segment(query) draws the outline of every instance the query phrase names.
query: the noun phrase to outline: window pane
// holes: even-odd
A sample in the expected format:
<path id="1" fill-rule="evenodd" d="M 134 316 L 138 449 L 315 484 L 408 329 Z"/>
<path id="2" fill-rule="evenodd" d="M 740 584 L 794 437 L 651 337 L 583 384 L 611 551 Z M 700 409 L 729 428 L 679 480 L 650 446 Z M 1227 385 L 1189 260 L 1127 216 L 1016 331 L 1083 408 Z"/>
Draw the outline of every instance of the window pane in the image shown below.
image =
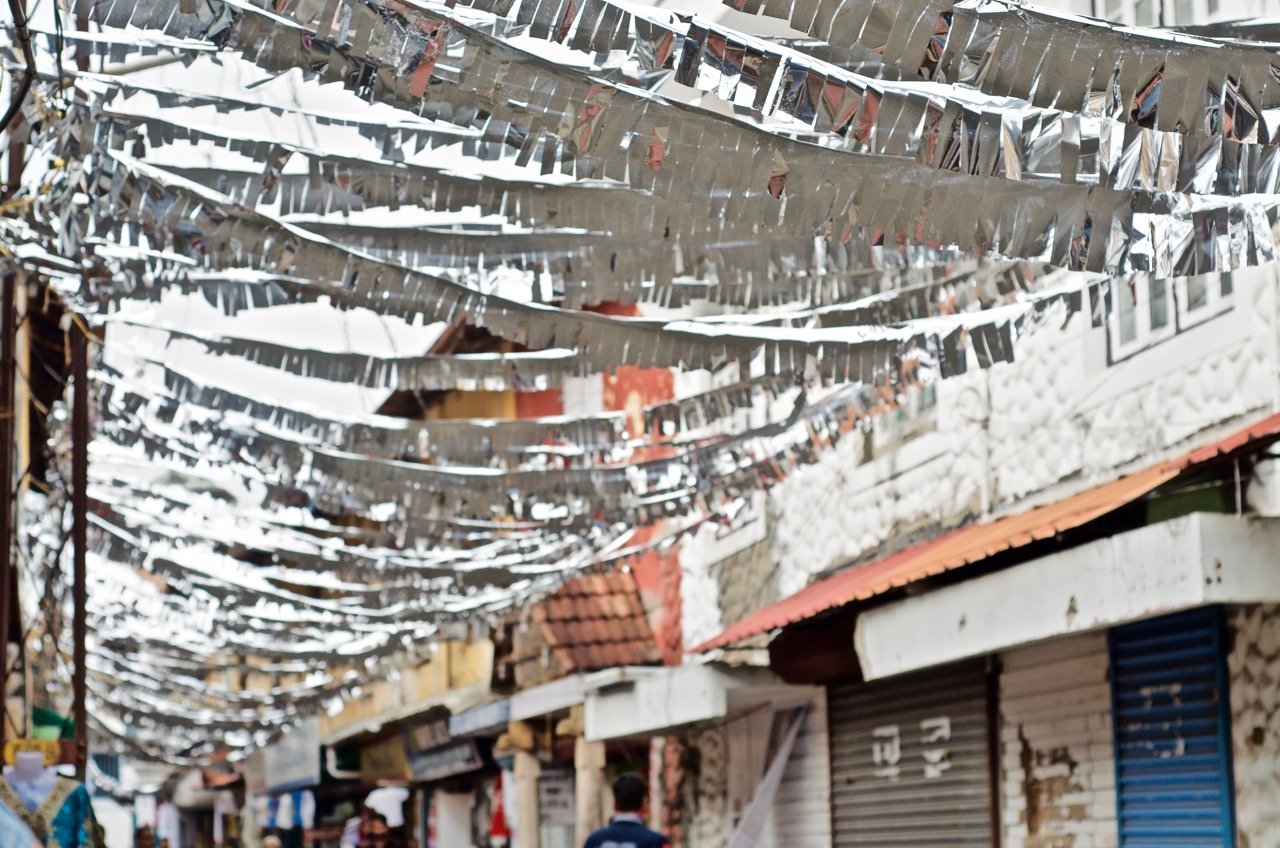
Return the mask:
<path id="1" fill-rule="evenodd" d="M 1188 25 L 1194 23 L 1194 5 L 1193 0 L 1175 0 L 1174 7 L 1175 20 L 1174 23 L 1178 25 Z"/>
<path id="2" fill-rule="evenodd" d="M 1217 13 L 1219 9 L 1219 0 L 1207 0 L 1207 11 L 1210 16 Z"/>
<path id="3" fill-rule="evenodd" d="M 1233 282 L 1231 272 L 1226 272 L 1221 274 L 1220 281 L 1221 286 L 1220 290 L 1223 297 L 1229 297 L 1233 291 Z"/>
<path id="4" fill-rule="evenodd" d="M 1135 12 L 1135 23 L 1139 26 L 1154 26 L 1156 22 L 1155 11 L 1155 0 L 1137 0 L 1134 6 Z"/>
<path id="5" fill-rule="evenodd" d="M 1163 329 L 1169 325 L 1169 313 L 1168 282 L 1163 280 L 1150 280 L 1149 284 L 1150 298 L 1150 327 L 1153 332 Z"/>
<path id="6" fill-rule="evenodd" d="M 1188 312 L 1193 312 L 1206 306 L 1208 302 L 1208 278 L 1203 276 L 1189 278 L 1186 285 L 1187 297 L 1187 304 L 1186 308 Z"/>
<path id="7" fill-rule="evenodd" d="M 1104 14 L 1106 18 L 1116 21 L 1120 20 L 1122 3 L 1121 0 L 1106 0 Z"/>
<path id="8" fill-rule="evenodd" d="M 1130 286 L 1121 284 L 1116 287 L 1118 320 L 1119 324 L 1120 340 L 1123 344 L 1127 344 L 1135 340 L 1137 336 L 1136 314 L 1136 307 L 1134 301 L 1134 288 Z"/>

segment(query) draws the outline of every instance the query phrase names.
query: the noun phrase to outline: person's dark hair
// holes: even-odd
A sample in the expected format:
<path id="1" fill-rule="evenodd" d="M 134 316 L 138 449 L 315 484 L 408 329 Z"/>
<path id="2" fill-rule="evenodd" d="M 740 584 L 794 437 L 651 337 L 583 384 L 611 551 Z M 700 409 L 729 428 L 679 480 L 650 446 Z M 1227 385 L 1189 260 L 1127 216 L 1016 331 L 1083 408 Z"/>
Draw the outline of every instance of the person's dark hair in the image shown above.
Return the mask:
<path id="1" fill-rule="evenodd" d="M 633 774 L 625 774 L 615 781 L 612 788 L 614 799 L 614 807 L 617 812 L 636 813 L 642 811 L 647 795 L 647 786 L 641 778 Z"/>

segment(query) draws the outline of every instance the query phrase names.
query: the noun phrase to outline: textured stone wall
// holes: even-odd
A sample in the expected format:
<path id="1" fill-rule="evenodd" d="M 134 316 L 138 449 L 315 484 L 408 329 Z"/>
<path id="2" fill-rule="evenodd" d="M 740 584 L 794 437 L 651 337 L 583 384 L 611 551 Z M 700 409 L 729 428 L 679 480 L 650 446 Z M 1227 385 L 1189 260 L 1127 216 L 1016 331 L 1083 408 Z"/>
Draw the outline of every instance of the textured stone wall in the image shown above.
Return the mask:
<path id="1" fill-rule="evenodd" d="M 687 848 L 725 848 L 729 834 L 727 802 L 728 746 L 725 725 L 718 725 L 689 734 L 686 760 L 688 767 L 688 807 L 685 817 L 685 835 Z"/>
<path id="2" fill-rule="evenodd" d="M 1229 656 L 1230 691 L 1238 848 L 1270 848 L 1280 845 L 1280 605 L 1259 605 L 1230 608 L 1228 621 L 1231 649 Z"/>
<path id="3" fill-rule="evenodd" d="M 1019 508 L 1023 500 L 1050 501 L 1164 458 L 1196 440 L 1276 407 L 1276 268 L 1262 268 L 1234 275 L 1234 306 L 1229 311 L 1120 362 L 1110 363 L 1106 327 L 1092 327 L 1088 314 L 1064 315 L 1017 342 L 1017 361 L 939 383 L 932 427 L 902 427 L 897 420 L 882 420 L 875 426 L 898 434 L 895 439 L 852 434 L 814 465 L 802 468 L 770 492 L 769 509 L 778 595 L 786 596 L 804 587 L 815 575 L 864 556 L 886 543 L 994 511 Z"/>
<path id="4" fill-rule="evenodd" d="M 682 539 L 679 549 L 679 562 L 682 573 L 680 590 L 684 614 L 681 619 L 684 644 L 692 648 L 717 635 L 726 624 L 747 611 L 748 603 L 738 601 L 738 596 L 747 591 L 767 602 L 776 599 L 776 590 L 772 580 L 773 566 L 768 550 L 767 496 L 761 491 L 752 496 L 744 509 L 728 524 L 709 523 Z M 739 567 L 744 557 L 753 558 L 766 561 L 765 574 L 748 577 Z M 736 581 L 740 584 L 730 589 L 727 584 Z"/>

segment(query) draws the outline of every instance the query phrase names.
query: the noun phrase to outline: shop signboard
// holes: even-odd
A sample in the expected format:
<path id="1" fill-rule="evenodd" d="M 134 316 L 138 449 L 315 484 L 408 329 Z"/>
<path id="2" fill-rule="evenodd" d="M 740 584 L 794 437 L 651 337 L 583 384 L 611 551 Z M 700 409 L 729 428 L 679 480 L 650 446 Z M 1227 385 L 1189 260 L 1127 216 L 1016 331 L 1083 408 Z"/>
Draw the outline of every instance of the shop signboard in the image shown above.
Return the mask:
<path id="1" fill-rule="evenodd" d="M 414 780 L 421 782 L 429 782 L 477 770 L 484 765 L 483 759 L 474 741 L 465 739 L 454 741 L 432 749 L 412 754 L 410 759 Z"/>
<path id="2" fill-rule="evenodd" d="M 250 795 L 265 795 L 267 790 L 267 782 L 265 766 L 265 751 L 257 748 L 246 760 L 243 768 L 246 792 Z"/>
<path id="3" fill-rule="evenodd" d="M 360 772 L 362 781 L 366 784 L 374 784 L 386 782 L 401 782 L 410 779 L 410 766 L 403 738 L 397 735 L 361 746 Z"/>
<path id="4" fill-rule="evenodd" d="M 267 793 L 276 794 L 318 785 L 321 779 L 321 749 L 318 718 L 313 717 L 304 720 L 280 740 L 263 751 Z"/>
<path id="5" fill-rule="evenodd" d="M 420 752 L 429 750 L 451 742 L 453 737 L 450 731 L 450 721 L 448 713 L 436 715 L 409 728 L 407 732 L 407 744 L 411 752 Z"/>
<path id="6" fill-rule="evenodd" d="M 448 726 L 449 733 L 455 737 L 481 734 L 487 731 L 505 731 L 510 719 L 510 700 L 502 699 L 455 714 L 449 719 Z"/>
<path id="7" fill-rule="evenodd" d="M 540 818 L 542 826 L 573 826 L 575 822 L 574 773 L 568 770 L 544 772 L 537 779 Z"/>

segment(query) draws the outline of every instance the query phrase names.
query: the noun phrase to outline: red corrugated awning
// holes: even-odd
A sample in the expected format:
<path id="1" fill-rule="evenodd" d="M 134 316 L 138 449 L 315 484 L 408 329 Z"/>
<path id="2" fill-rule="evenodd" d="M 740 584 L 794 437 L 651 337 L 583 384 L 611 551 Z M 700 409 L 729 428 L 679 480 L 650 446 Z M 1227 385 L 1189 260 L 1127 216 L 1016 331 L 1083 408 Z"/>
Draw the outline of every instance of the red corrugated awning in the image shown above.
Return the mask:
<path id="1" fill-rule="evenodd" d="M 712 639 L 693 649 L 694 653 L 707 651 L 808 619 L 823 612 L 866 599 L 925 578 L 983 560 L 995 554 L 1018 548 L 1091 522 L 1139 498 L 1182 473 L 1186 469 L 1280 433 L 1280 415 L 1274 415 L 1247 428 L 1179 458 L 1096 487 L 1063 500 L 991 522 L 966 526 L 930 541 L 815 582 L 799 592 L 738 621 Z"/>

